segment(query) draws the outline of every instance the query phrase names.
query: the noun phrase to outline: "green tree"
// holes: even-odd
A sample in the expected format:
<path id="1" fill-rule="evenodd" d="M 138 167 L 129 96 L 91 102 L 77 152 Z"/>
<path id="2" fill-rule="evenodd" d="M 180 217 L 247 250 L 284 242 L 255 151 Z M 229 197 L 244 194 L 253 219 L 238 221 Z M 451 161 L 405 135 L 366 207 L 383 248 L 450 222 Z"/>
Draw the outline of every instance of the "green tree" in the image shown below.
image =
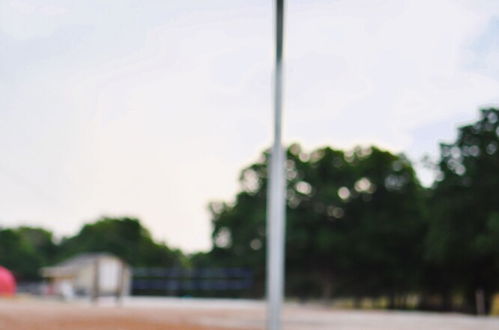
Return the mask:
<path id="1" fill-rule="evenodd" d="M 408 160 L 402 155 L 398 156 L 375 148 L 359 148 L 347 153 L 326 147 L 307 153 L 294 143 L 287 151 L 286 173 L 287 179 L 287 229 L 286 243 L 287 293 L 305 298 L 312 296 L 322 296 L 327 299 L 334 293 L 353 295 L 403 294 L 415 289 L 418 282 L 418 267 L 421 263 L 422 239 L 424 232 L 422 189 Z M 212 203 L 210 207 L 213 219 L 213 242 L 212 259 L 227 265 L 251 267 L 258 275 L 259 290 L 253 290 L 252 294 L 263 293 L 263 283 L 265 267 L 265 212 L 268 153 L 264 153 L 259 161 L 244 169 L 240 176 L 241 190 L 233 203 Z"/>
<path id="2" fill-rule="evenodd" d="M 53 233 L 45 229 L 36 227 L 23 226 L 15 229 L 18 234 L 27 242 L 36 253 L 41 261 L 42 265 L 47 265 L 51 263 L 55 260 L 58 250 L 53 237 Z"/>
<path id="3" fill-rule="evenodd" d="M 137 219 L 131 218 L 103 218 L 94 223 L 84 225 L 78 234 L 62 241 L 60 248 L 59 260 L 79 253 L 90 252 L 107 252 L 112 253 L 122 258 L 133 266 L 144 266 L 165 267 L 180 266 L 184 261 L 182 253 L 178 250 L 173 250 L 169 248 L 163 243 L 156 243 L 152 238 L 148 230 L 143 227 Z"/>
<path id="4" fill-rule="evenodd" d="M 42 258 L 26 238 L 21 235 L 18 230 L 12 229 L 0 229 L 0 265 L 1 265 L 11 270 L 19 281 L 30 281 L 39 279 L 38 269 L 42 266 L 43 262 Z"/>
<path id="5" fill-rule="evenodd" d="M 471 312 L 476 311 L 475 300 L 475 290 L 484 290 L 486 307 L 490 309 L 492 294 L 498 289 L 499 267 L 499 252 L 497 247 L 499 227 L 499 204 L 496 199 L 499 188 L 499 123 L 499 111 L 495 109 L 483 109 L 479 120 L 472 124 L 459 128 L 458 137 L 453 143 L 440 145 L 441 155 L 438 165 L 439 177 L 435 184 L 432 199 L 432 217 L 427 242 L 427 255 L 434 268 L 439 271 L 435 284 L 441 284 L 445 289 L 442 295 L 449 296 L 455 293 L 461 293 L 465 299 L 465 304 L 459 307 Z"/>
<path id="6" fill-rule="evenodd" d="M 393 297 L 406 294 L 416 289 L 418 281 L 418 268 L 421 264 L 422 241 L 425 225 L 423 221 L 423 193 L 410 162 L 402 155 L 398 156 L 374 147 L 356 149 L 346 153 L 328 148 L 319 149 L 302 158 L 310 158 L 307 165 L 300 159 L 297 181 L 288 192 L 290 198 L 288 252 L 295 261 L 290 261 L 290 267 L 303 268 L 305 261 L 308 276 L 315 274 L 315 283 L 319 283 L 324 298 L 328 298 L 332 293 L 362 296 L 388 294 Z M 299 195 L 298 203 L 292 199 Z"/>
<path id="7" fill-rule="evenodd" d="M 266 184 L 266 161 L 268 154 L 264 153 L 259 161 L 245 169 L 241 172 L 240 181 L 242 191 L 237 194 L 234 203 L 227 203 L 223 202 L 211 203 L 209 207 L 212 217 L 213 230 L 212 234 L 213 248 L 209 254 L 209 259 L 214 266 L 233 267 L 242 267 L 251 269 L 254 275 L 255 289 L 250 292 L 249 296 L 262 296 L 264 292 L 265 264 L 265 230 L 266 198 L 265 188 Z"/>

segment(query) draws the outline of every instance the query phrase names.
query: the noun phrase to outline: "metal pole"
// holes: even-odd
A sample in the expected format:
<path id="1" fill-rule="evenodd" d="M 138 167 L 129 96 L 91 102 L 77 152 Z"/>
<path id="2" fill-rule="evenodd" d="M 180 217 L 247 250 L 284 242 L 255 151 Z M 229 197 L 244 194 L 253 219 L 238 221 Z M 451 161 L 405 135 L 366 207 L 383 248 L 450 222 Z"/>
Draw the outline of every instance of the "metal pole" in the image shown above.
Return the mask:
<path id="1" fill-rule="evenodd" d="M 276 42 L 275 65 L 274 90 L 274 140 L 270 162 L 270 179 L 268 193 L 267 226 L 267 330 L 277 330 L 281 329 L 281 312 L 283 299 L 284 279 L 284 268 L 285 204 L 286 200 L 285 191 L 285 157 L 281 139 L 282 103 L 283 44 L 284 0 L 276 0 Z"/>
<path id="2" fill-rule="evenodd" d="M 99 299 L 100 293 L 100 268 L 99 257 L 96 257 L 96 258 L 94 262 L 93 272 L 94 270 L 93 277 L 92 290 L 92 294 L 91 298 L 93 303 L 97 304 Z"/>

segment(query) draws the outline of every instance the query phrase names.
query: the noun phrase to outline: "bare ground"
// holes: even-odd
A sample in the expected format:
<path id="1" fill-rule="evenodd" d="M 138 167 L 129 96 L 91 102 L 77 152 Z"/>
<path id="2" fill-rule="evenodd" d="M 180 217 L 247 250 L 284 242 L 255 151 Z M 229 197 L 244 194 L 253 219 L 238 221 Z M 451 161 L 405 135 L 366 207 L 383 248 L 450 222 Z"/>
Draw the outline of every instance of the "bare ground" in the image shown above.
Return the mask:
<path id="1" fill-rule="evenodd" d="M 0 299 L 0 330 L 64 330 L 68 329 L 81 330 L 85 329 L 116 330 L 142 330 L 149 329 L 198 330 L 211 329 L 215 330 L 230 329 L 264 329 L 265 310 L 262 302 L 246 301 L 183 299 L 169 299 L 133 298 L 126 300 L 123 306 L 119 307 L 110 301 L 101 301 L 97 307 L 86 302 L 74 302 L 70 303 L 22 298 Z M 489 317 L 479 318 L 465 315 L 410 312 L 364 311 L 338 310 L 319 306 L 288 304 L 284 312 L 284 330 L 331 329 L 387 329 L 405 329 L 409 330 L 422 329 L 448 330 L 499 329 L 499 318 Z"/>

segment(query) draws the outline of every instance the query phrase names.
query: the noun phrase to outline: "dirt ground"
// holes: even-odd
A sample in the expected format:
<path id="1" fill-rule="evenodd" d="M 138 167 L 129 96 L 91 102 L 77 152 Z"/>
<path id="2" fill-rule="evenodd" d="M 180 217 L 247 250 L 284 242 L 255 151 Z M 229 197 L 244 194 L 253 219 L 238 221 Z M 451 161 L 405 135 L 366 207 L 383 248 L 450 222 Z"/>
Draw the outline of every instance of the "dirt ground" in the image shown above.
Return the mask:
<path id="1" fill-rule="evenodd" d="M 101 301 L 98 306 L 92 305 L 85 301 L 67 303 L 54 301 L 38 300 L 30 298 L 15 298 L 13 299 L 0 299 L 0 330 L 64 330 L 68 329 L 81 330 L 85 329 L 114 330 L 146 330 L 166 329 L 181 330 L 264 329 L 265 305 L 257 301 L 239 301 L 206 299 L 142 298 L 130 298 L 121 306 L 116 306 L 113 301 Z M 382 329 L 386 330 L 405 329 L 409 330 L 424 329 L 446 330 L 499 329 L 499 317 L 477 317 L 455 314 L 440 314 L 432 313 L 340 310 L 318 306 L 291 304 L 287 304 L 284 313 L 284 330 L 332 329 L 353 330 Z"/>
<path id="2" fill-rule="evenodd" d="M 95 306 L 83 303 L 66 303 L 50 301 L 44 301 L 21 299 L 5 299 L 0 301 L 0 329 L 4 330 L 65 330 L 70 329 L 79 330 L 88 329 L 111 330 L 154 330 L 165 329 L 182 330 L 227 329 L 211 325 L 203 326 L 199 319 L 203 317 L 203 311 L 181 310 L 168 310 L 156 307 L 151 308 L 105 306 Z"/>

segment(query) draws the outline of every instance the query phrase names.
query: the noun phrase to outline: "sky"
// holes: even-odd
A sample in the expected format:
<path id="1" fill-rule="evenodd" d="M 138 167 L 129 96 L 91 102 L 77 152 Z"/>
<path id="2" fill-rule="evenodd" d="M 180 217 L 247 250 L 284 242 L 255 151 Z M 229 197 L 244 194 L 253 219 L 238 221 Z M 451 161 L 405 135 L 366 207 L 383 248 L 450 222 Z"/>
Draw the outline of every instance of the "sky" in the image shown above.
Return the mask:
<path id="1" fill-rule="evenodd" d="M 0 0 L 0 226 L 34 225 L 51 229 L 59 236 L 75 234 L 81 225 L 103 216 L 138 216 L 156 239 L 189 252 L 209 249 L 211 225 L 207 206 L 210 201 L 232 200 L 239 187 L 239 171 L 256 159 L 272 142 L 273 1 L 267 0 L 91 0 L 83 1 L 43 0 Z M 423 184 L 430 184 L 434 175 L 420 165 L 423 156 L 438 157 L 438 143 L 455 139 L 457 126 L 476 120 L 479 107 L 499 105 L 499 2 L 480 0 L 288 0 L 286 4 L 285 49 L 284 143 L 300 142 L 307 151 L 325 145 L 341 148 L 374 144 L 397 153 L 402 151 L 414 161 Z"/>

